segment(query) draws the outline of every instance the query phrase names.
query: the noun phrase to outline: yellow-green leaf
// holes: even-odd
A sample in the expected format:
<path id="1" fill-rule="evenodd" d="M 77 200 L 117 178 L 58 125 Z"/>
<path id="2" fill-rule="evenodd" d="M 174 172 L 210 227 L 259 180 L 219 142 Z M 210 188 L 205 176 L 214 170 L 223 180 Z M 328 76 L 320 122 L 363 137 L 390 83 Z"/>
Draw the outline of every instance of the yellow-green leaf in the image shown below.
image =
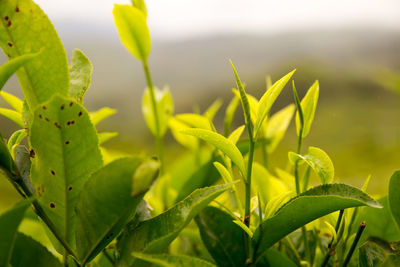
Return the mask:
<path id="1" fill-rule="evenodd" d="M 23 108 L 23 101 L 17 97 L 9 93 L 2 91 L 0 94 L 5 101 L 17 112 L 22 114 Z"/>
<path id="2" fill-rule="evenodd" d="M 317 80 L 310 88 L 305 96 L 302 100 L 301 102 L 301 106 L 303 114 L 304 122 L 302 137 L 306 137 L 308 134 L 310 130 L 314 117 L 319 95 L 319 84 Z M 300 118 L 298 113 L 297 111 L 296 118 L 296 125 L 297 133 L 299 136 L 301 127 Z"/>

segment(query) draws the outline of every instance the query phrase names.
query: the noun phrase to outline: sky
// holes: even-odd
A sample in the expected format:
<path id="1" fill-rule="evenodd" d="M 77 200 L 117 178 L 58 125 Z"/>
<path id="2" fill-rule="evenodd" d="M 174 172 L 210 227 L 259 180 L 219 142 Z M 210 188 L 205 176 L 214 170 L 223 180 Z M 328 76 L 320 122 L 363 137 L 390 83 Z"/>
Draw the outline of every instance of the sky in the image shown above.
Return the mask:
<path id="1" fill-rule="evenodd" d="M 279 32 L 327 28 L 367 27 L 377 27 L 400 30 L 400 0 L 392 0 L 281 0 L 273 1 L 259 0 L 147 0 L 148 12 L 148 21 L 152 36 L 156 38 L 173 39 L 188 38 L 201 35 L 211 35 L 221 33 L 275 33 Z M 35 0 L 55 24 L 66 21 L 79 22 L 102 25 L 113 25 L 112 10 L 114 3 L 129 4 L 130 0 Z"/>

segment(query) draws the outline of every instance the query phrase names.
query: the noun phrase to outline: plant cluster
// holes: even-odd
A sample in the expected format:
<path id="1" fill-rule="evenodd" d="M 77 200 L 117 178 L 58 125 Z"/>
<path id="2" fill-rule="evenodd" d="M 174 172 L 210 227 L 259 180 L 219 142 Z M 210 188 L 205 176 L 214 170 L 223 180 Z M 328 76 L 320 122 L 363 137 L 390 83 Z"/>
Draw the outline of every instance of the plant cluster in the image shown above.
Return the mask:
<path id="1" fill-rule="evenodd" d="M 233 97 L 226 109 L 223 133 L 218 133 L 212 120 L 223 104 L 217 100 L 203 114 L 195 113 L 175 114 L 170 90 L 154 88 L 147 59 L 151 49 L 146 7 L 143 0 L 133 0 L 131 5 L 115 5 L 113 12 L 122 43 L 142 63 L 148 86 L 143 93 L 142 109 L 148 128 L 155 139 L 157 158 L 138 156 L 119 157 L 111 153 L 101 145 L 117 135 L 112 132 L 97 132 L 96 125 L 116 111 L 107 107 L 91 113 L 84 106 L 84 97 L 91 83 L 92 64 L 81 50 L 74 50 L 69 66 L 64 48 L 53 26 L 40 8 L 30 0 L 1 0 L 0 5 L 0 46 L 10 61 L 0 66 L 0 90 L 13 73 L 17 74 L 24 96 L 23 100 L 3 91 L 1 95 L 12 109 L 0 108 L 0 113 L 22 127 L 6 140 L 0 137 L 0 176 L 7 178 L 24 200 L 0 215 L 0 266 L 269 266 L 398 266 L 400 260 L 396 240 L 400 240 L 400 171 L 391 177 L 388 196 L 376 201 L 366 194 L 369 177 L 361 190 L 346 184 L 335 183 L 334 166 L 326 152 L 316 147 L 302 148 L 303 139 L 310 133 L 319 95 L 319 82 L 315 82 L 301 100 L 296 90 L 292 71 L 274 83 L 268 78 L 265 92 L 259 99 L 247 93 L 232 62 L 232 67 L 237 89 L 233 89 Z M 287 168 L 272 167 L 269 160 L 285 133 L 294 115 L 298 140 L 295 152 L 289 152 Z M 168 130 L 188 152 L 172 166 L 165 165 L 163 139 Z M 290 80 L 295 102 L 272 115 L 270 109 Z M 243 110 L 244 125 L 232 130 L 234 117 L 240 104 Z M 309 180 L 315 175 L 322 185 L 312 187 Z M 259 163 L 254 156 L 257 150 L 263 156 Z M 44 231 L 50 241 L 40 236 Z"/>

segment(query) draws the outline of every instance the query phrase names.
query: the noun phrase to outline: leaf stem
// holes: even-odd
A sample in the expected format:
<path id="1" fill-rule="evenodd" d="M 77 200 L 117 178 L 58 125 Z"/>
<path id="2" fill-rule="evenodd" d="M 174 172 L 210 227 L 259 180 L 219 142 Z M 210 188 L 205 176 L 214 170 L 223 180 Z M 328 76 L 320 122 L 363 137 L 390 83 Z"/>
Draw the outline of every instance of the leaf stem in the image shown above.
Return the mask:
<path id="1" fill-rule="evenodd" d="M 366 226 L 366 222 L 364 220 L 360 225 L 355 238 L 349 251 L 342 266 L 345 267 L 346 267 L 348 263 L 349 263 L 352 256 L 359 241 L 364 230 Z"/>
<path id="2" fill-rule="evenodd" d="M 146 79 L 150 94 L 152 110 L 154 115 L 155 123 L 155 128 L 156 134 L 155 139 L 157 152 L 161 165 L 160 170 L 161 176 L 164 172 L 164 166 L 163 145 L 163 137 L 161 136 L 160 129 L 159 119 L 157 109 L 157 103 L 156 101 L 154 89 L 148 65 L 147 60 L 143 60 L 143 68 L 145 73 Z"/>
<path id="3" fill-rule="evenodd" d="M 324 260 L 321 266 L 322 267 L 326 266 L 328 264 L 331 254 L 334 250 L 332 247 L 332 246 L 334 239 L 333 237 L 328 245 L 328 249 L 327 253 L 324 258 Z M 339 229 L 341 221 L 343 216 L 344 210 L 340 210 L 337 222 L 335 228 L 335 232 L 337 233 Z"/>

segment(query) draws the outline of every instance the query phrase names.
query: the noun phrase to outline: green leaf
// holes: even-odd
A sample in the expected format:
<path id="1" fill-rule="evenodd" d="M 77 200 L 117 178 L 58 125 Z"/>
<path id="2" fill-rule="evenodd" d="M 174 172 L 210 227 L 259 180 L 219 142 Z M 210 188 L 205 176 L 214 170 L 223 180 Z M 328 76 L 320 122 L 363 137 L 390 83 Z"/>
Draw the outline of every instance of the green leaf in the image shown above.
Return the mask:
<path id="1" fill-rule="evenodd" d="M 163 90 L 159 90 L 158 88 L 154 88 L 155 99 L 157 107 L 158 118 L 159 128 L 158 126 L 159 132 L 160 137 L 164 136 L 168 128 L 168 122 L 174 111 L 173 100 L 170 92 L 168 88 L 164 88 Z M 156 120 L 153 111 L 151 102 L 151 98 L 150 89 L 146 88 L 143 95 L 142 102 L 142 112 L 148 127 L 153 135 L 157 136 Z"/>
<path id="2" fill-rule="evenodd" d="M 141 11 L 142 11 L 146 18 L 147 16 L 147 10 L 146 5 L 144 0 L 131 0 L 133 6 L 134 6 L 140 10 Z"/>
<path id="3" fill-rule="evenodd" d="M 289 157 L 291 162 L 293 163 L 298 160 L 303 160 L 311 167 L 312 167 L 315 172 L 320 179 L 323 184 L 331 183 L 334 178 L 334 167 L 332 162 L 328 155 L 322 150 L 318 148 L 314 147 L 309 147 L 307 154 L 303 156 L 289 151 Z"/>
<path id="4" fill-rule="evenodd" d="M 199 228 L 201 237 L 204 244 L 218 266 L 246 266 L 245 234 L 241 227 L 234 223 L 235 218 L 223 211 L 215 207 L 210 206 L 203 209 L 195 219 L 196 222 Z"/>
<path id="5" fill-rule="evenodd" d="M 0 167 L 6 169 L 7 171 L 12 172 L 13 170 L 13 159 L 7 146 L 1 134 L 0 135 Z"/>
<path id="6" fill-rule="evenodd" d="M 38 242 L 31 238 L 21 233 L 18 233 L 16 239 L 12 256 L 11 263 L 13 267 L 27 267 L 25 266 L 34 267 L 59 267 L 63 266 L 55 256 L 47 250 L 47 248 L 43 246 Z"/>
<path id="7" fill-rule="evenodd" d="M 75 236 L 75 207 L 80 193 L 90 174 L 102 166 L 102 159 L 98 144 L 97 132 L 90 121 L 88 112 L 78 103 L 74 99 L 56 96 L 36 109 L 31 127 L 30 138 L 31 145 L 36 155 L 32 161 L 31 176 L 32 182 L 37 190 L 39 202 L 48 216 L 55 225 L 57 229 L 66 239 L 70 244 L 74 244 Z"/>
<path id="8" fill-rule="evenodd" d="M 8 141 L 7 146 L 12 156 L 13 154 L 14 156 L 14 151 L 15 147 L 19 145 L 23 139 L 27 136 L 27 131 L 24 129 L 20 129 L 22 130 L 18 130 L 12 134 Z"/>
<path id="9" fill-rule="evenodd" d="M 0 215 L 0 266 L 9 266 L 8 264 L 11 258 L 14 244 L 17 235 L 17 231 L 18 227 L 22 220 L 27 209 L 30 205 L 31 201 L 27 200 L 23 200 L 15 205 L 12 209 L 9 210 Z"/>
<path id="10" fill-rule="evenodd" d="M 118 136 L 118 132 L 101 132 L 103 133 L 98 133 L 99 143 L 100 145 L 108 141 L 117 136 Z"/>
<path id="11" fill-rule="evenodd" d="M 81 103 L 83 102 L 83 97 L 90 86 L 92 73 L 93 73 L 93 67 L 90 61 L 86 55 L 82 51 L 78 49 L 74 49 L 73 54 L 71 59 L 70 72 L 70 96 L 76 100 Z"/>
<path id="12" fill-rule="evenodd" d="M 193 113 L 183 113 L 175 116 L 176 119 L 194 128 L 199 128 L 209 130 L 213 130 L 211 129 L 210 120 L 205 116 Z"/>
<path id="13" fill-rule="evenodd" d="M 118 248 L 120 249 L 120 260 L 119 264 L 126 266 L 132 266 L 134 263 L 136 267 L 141 265 L 131 254 L 136 251 L 147 253 L 158 253 L 164 251 L 168 246 L 194 217 L 214 199 L 229 188 L 231 185 L 218 185 L 211 187 L 198 189 L 189 196 L 165 212 L 149 220 L 140 223 L 136 228 L 130 229 L 122 235 L 121 239 L 118 244 Z"/>
<path id="14" fill-rule="evenodd" d="M 17 73 L 20 84 L 29 108 L 32 112 L 38 104 L 42 103 L 48 100 L 55 94 L 68 95 L 69 85 L 69 74 L 67 58 L 64 48 L 53 26 L 40 7 L 31 0 L 10 0 L 8 1 L 0 1 L 0 17 L 2 18 L 0 28 L 0 46 L 9 59 L 14 59 L 20 56 L 37 52 L 43 50 L 40 54 L 25 64 Z"/>
<path id="15" fill-rule="evenodd" d="M 257 139 L 259 131 L 273 104 L 276 100 L 279 95 L 296 70 L 293 70 L 293 71 L 289 73 L 276 82 L 275 82 L 273 86 L 269 88 L 261 98 L 259 102 L 257 113 L 257 117 L 254 128 L 254 138 Z"/>
<path id="16" fill-rule="evenodd" d="M 227 107 L 225 112 L 224 127 L 224 136 L 228 136 L 231 130 L 231 127 L 237 107 L 239 103 L 239 98 L 236 96 L 234 96 L 231 101 Z"/>
<path id="17" fill-rule="evenodd" d="M 251 131 L 251 117 L 250 106 L 248 98 L 244 88 L 236 70 L 234 66 L 232 61 L 230 60 L 231 65 L 235 76 L 236 82 L 240 95 L 240 99 L 241 101 L 244 114 L 246 127 Z"/>
<path id="18" fill-rule="evenodd" d="M 275 114 L 269 119 L 266 128 L 266 137 L 268 141 L 267 145 L 267 149 L 268 153 L 272 153 L 276 148 L 282 139 L 289 125 L 294 113 L 295 108 L 293 104 L 286 107 Z"/>
<path id="19" fill-rule="evenodd" d="M 183 146 L 192 150 L 192 151 L 196 151 L 198 149 L 199 143 L 198 139 L 194 137 L 182 134 L 181 131 L 190 127 L 184 123 L 178 120 L 173 117 L 171 117 L 168 123 L 169 126 L 171 130 L 172 134 L 177 142 Z"/>
<path id="20" fill-rule="evenodd" d="M 399 229 L 400 229 L 400 171 L 395 171 L 397 172 L 394 172 L 390 179 L 389 184 L 389 188 L 388 197 L 390 208 L 392 215 L 396 222 Z"/>
<path id="21" fill-rule="evenodd" d="M 1 91 L 0 94 L 5 101 L 17 112 L 20 113 L 22 113 L 23 109 L 23 101 L 17 97 L 13 95 L 3 91 Z"/>
<path id="22" fill-rule="evenodd" d="M 16 57 L 16 58 L 10 60 L 4 64 L 0 66 L 0 90 L 1 90 L 10 77 L 21 67 L 34 58 L 40 54 L 38 53 L 34 53 L 32 54 L 28 54 Z"/>
<path id="23" fill-rule="evenodd" d="M 182 131 L 182 133 L 194 136 L 203 140 L 213 145 L 219 149 L 231 159 L 236 165 L 239 169 L 242 174 L 242 176 L 246 179 L 245 163 L 242 155 L 237 147 L 230 140 L 219 134 L 208 130 L 202 129 L 187 129 Z"/>
<path id="24" fill-rule="evenodd" d="M 245 126 L 243 125 L 239 127 L 230 134 L 228 138 L 232 143 L 236 145 L 236 144 L 239 140 L 245 128 Z"/>
<path id="25" fill-rule="evenodd" d="M 223 103 L 224 102 L 220 99 L 216 99 L 205 112 L 204 115 L 209 121 L 213 121 L 214 117 L 221 107 Z"/>
<path id="26" fill-rule="evenodd" d="M 383 207 L 359 189 L 343 184 L 325 184 L 311 189 L 292 199 L 279 209 L 274 216 L 264 221 L 254 234 L 252 243 L 255 248 L 256 259 L 262 256 L 265 251 L 285 236 L 302 226 L 318 218 L 338 210 L 360 206 L 368 206 L 378 208 Z M 259 228 L 262 227 L 262 232 Z"/>
<path id="27" fill-rule="evenodd" d="M 278 250 L 273 248 L 268 250 L 257 264 L 256 266 L 275 266 L 294 267 L 298 266 L 284 254 Z"/>
<path id="28" fill-rule="evenodd" d="M 146 20 L 146 15 L 138 8 L 128 5 L 121 5 L 115 4 L 113 9 L 114 21 L 116 26 L 118 30 L 121 41 L 124 45 L 132 54 L 134 56 L 141 61 L 146 62 L 151 49 L 151 42 L 150 35 Z"/>
<path id="29" fill-rule="evenodd" d="M 91 112 L 90 115 L 90 117 L 92 124 L 96 126 L 98 124 L 102 121 L 113 115 L 117 112 L 116 110 L 108 107 L 105 107 L 95 112 Z"/>
<path id="30" fill-rule="evenodd" d="M 216 267 L 216 265 L 202 259 L 185 255 L 180 255 L 158 254 L 145 254 L 135 252 L 137 253 L 133 253 L 133 256 L 139 259 L 152 264 L 156 266 L 169 267 L 185 267 L 189 266 L 194 267 Z"/>
<path id="31" fill-rule="evenodd" d="M 125 225 L 134 215 L 138 205 L 156 177 L 159 169 L 159 163 L 155 161 L 144 161 L 140 158 L 124 158 L 112 162 L 93 174 L 85 185 L 83 191 L 76 206 L 77 220 L 76 235 L 78 254 L 82 264 L 87 263 L 106 247 L 119 233 Z"/>
<path id="32" fill-rule="evenodd" d="M 391 267 L 395 267 L 400 265 L 400 251 L 398 248 L 400 242 L 396 242 L 396 244 L 390 243 L 382 239 L 374 237 L 369 240 L 360 247 L 359 248 L 359 267 L 371 267 L 380 266 Z"/>
<path id="33" fill-rule="evenodd" d="M 24 123 L 22 119 L 22 115 L 19 113 L 13 110 L 4 108 L 0 108 L 0 115 L 1 115 L 9 119 L 17 124 L 22 128 L 25 128 Z"/>
<path id="34" fill-rule="evenodd" d="M 310 130 L 314 117 L 315 112 L 317 105 L 319 94 L 319 84 L 317 80 L 310 88 L 304 98 L 302 99 L 301 104 L 302 111 L 304 119 L 304 123 L 302 136 L 303 138 L 307 136 Z M 300 132 L 301 124 L 299 114 L 297 111 L 296 118 L 296 125 L 297 133 L 299 136 Z"/>

